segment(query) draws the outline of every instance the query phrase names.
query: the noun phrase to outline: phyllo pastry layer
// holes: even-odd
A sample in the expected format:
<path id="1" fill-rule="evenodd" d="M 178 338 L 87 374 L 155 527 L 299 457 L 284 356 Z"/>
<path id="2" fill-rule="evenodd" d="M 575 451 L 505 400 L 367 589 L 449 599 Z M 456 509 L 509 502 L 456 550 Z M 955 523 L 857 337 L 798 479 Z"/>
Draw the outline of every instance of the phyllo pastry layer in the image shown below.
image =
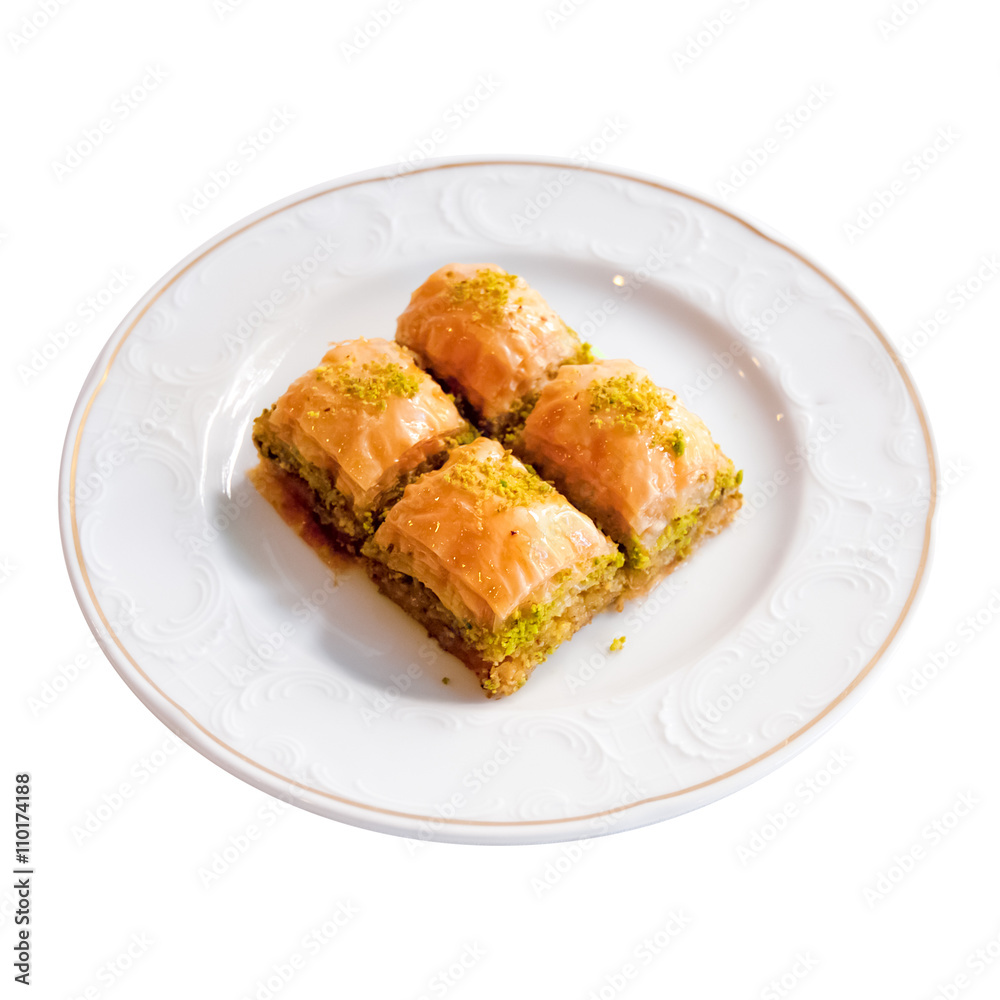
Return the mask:
<path id="1" fill-rule="evenodd" d="M 440 386 L 421 369 L 406 349 L 385 339 L 358 339 L 333 345 L 318 366 L 294 381 L 278 401 L 255 420 L 253 438 L 261 456 L 307 482 L 315 496 L 315 515 L 345 536 L 345 540 L 359 542 L 370 535 L 380 512 L 400 495 L 405 482 L 444 461 L 449 448 L 473 436 L 470 427 Z"/>
<path id="2" fill-rule="evenodd" d="M 505 695 L 521 687 L 534 666 L 618 595 L 617 569 L 622 563 L 621 553 L 594 523 L 496 441 L 482 437 L 452 452 L 444 466 L 409 484 L 363 551 L 374 560 L 371 573 L 382 590 L 422 623 L 439 642 L 471 667 L 489 695 Z"/>
<path id="3" fill-rule="evenodd" d="M 414 351 L 424 366 L 462 399 L 485 433 L 498 435 L 523 418 L 542 387 L 562 363 L 590 361 L 589 349 L 534 290 L 522 279 L 493 264 L 449 264 L 432 274 L 412 295 L 408 308 L 398 318 L 396 340 Z"/>
<path id="4" fill-rule="evenodd" d="M 527 419 L 516 450 L 626 550 L 633 586 L 648 584 L 666 568 L 683 559 L 702 536 L 718 530 L 732 518 L 742 501 L 738 489 L 742 476 L 714 442 L 703 421 L 684 407 L 673 393 L 657 386 L 645 370 L 627 360 L 603 360 L 585 365 L 567 365 L 547 384 Z"/>

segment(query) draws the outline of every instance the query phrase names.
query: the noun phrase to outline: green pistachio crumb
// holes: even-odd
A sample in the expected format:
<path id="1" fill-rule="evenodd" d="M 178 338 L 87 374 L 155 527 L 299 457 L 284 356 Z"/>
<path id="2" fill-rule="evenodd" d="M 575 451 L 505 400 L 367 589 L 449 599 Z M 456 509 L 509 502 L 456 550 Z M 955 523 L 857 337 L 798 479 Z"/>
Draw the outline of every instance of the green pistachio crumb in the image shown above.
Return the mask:
<path id="1" fill-rule="evenodd" d="M 461 459 L 445 472 L 445 482 L 458 486 L 484 499 L 491 498 L 498 502 L 498 511 L 518 506 L 527 507 L 555 493 L 555 488 L 549 483 L 541 479 L 532 467 L 519 462 L 509 451 L 505 451 L 503 457 L 496 461 L 481 461 L 472 456 Z"/>
<path id="2" fill-rule="evenodd" d="M 448 677 L 443 677 L 442 680 L 442 684 L 446 685 L 450 684 L 450 678 Z"/>
<path id="3" fill-rule="evenodd" d="M 360 517 L 360 524 L 363 532 L 366 537 L 369 537 L 374 534 L 375 529 L 374 522 L 374 516 L 372 510 L 365 510 Z"/>
<path id="4" fill-rule="evenodd" d="M 624 543 L 626 548 L 628 565 L 634 569 L 642 570 L 648 567 L 651 561 L 651 554 L 660 552 L 668 548 L 672 548 L 678 561 L 683 560 L 687 555 L 696 537 L 695 530 L 703 514 L 703 507 L 697 506 L 677 516 L 670 521 L 650 550 L 646 549 L 635 535 Z"/>
<path id="5" fill-rule="evenodd" d="M 714 487 L 710 495 L 709 500 L 714 501 L 718 500 L 724 491 L 729 491 L 737 489 L 742 482 L 743 478 L 743 470 L 734 473 L 732 463 L 725 469 L 721 469 L 716 472 L 714 482 Z"/>
<path id="6" fill-rule="evenodd" d="M 516 286 L 518 279 L 516 275 L 503 273 L 488 269 L 480 269 L 474 277 L 457 282 L 451 289 L 452 301 L 457 304 L 469 302 L 475 307 L 477 319 L 480 313 L 495 318 L 501 317 L 506 310 L 511 290 Z"/>
<path id="7" fill-rule="evenodd" d="M 649 554 L 636 539 L 631 539 L 626 545 L 628 552 L 628 562 L 630 567 L 639 570 L 643 570 L 647 568 L 651 561 Z"/>
<path id="8" fill-rule="evenodd" d="M 677 560 L 682 560 L 687 556 L 695 537 L 694 530 L 702 515 L 702 507 L 695 507 L 685 513 L 674 518 L 656 541 L 656 550 L 660 551 L 668 547 L 673 547 Z"/>
<path id="9" fill-rule="evenodd" d="M 553 645 L 538 646 L 551 629 L 554 622 L 558 626 L 559 616 L 565 612 L 566 588 L 576 586 L 585 589 L 600 582 L 602 578 L 610 579 L 623 563 L 623 555 L 616 551 L 612 554 L 596 557 L 593 570 L 583 579 L 569 567 L 552 578 L 556 588 L 547 604 L 531 604 L 516 611 L 495 631 L 470 622 L 461 623 L 464 637 L 494 663 L 528 647 L 536 648 L 547 657 L 563 639 L 559 637 Z"/>
<path id="10" fill-rule="evenodd" d="M 373 405 L 381 412 L 387 408 L 387 395 L 411 399 L 420 389 L 420 380 L 417 375 L 407 374 L 401 365 L 391 362 L 381 362 L 369 361 L 354 369 L 349 364 L 323 365 L 315 369 L 317 380 L 327 383 L 344 394 Z"/>
<path id="11" fill-rule="evenodd" d="M 472 426 L 467 424 L 464 428 L 457 433 L 450 441 L 452 447 L 459 447 L 463 445 L 468 444 L 475 440 L 479 435 L 477 430 Z"/>
<path id="12" fill-rule="evenodd" d="M 600 429 L 606 424 L 647 435 L 650 446 L 682 455 L 686 444 L 682 431 L 668 428 L 674 397 L 660 388 L 647 376 L 639 377 L 632 373 L 596 380 L 589 385 L 591 422 Z"/>

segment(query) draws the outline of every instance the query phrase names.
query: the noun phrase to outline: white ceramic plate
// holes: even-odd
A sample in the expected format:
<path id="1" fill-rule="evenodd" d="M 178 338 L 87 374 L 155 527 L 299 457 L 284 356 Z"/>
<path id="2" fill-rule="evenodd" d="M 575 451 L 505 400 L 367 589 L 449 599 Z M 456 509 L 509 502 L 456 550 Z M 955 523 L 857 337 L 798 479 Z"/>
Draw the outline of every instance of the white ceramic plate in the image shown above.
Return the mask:
<path id="1" fill-rule="evenodd" d="M 264 791 L 341 821 L 418 839 L 484 843 L 526 843 L 576 839 L 648 824 L 694 808 L 748 784 L 804 748 L 843 713 L 909 612 L 927 565 L 936 467 L 928 423 L 908 373 L 876 325 L 840 287 L 799 253 L 722 209 L 648 178 L 548 161 L 450 161 L 410 172 L 373 171 L 297 194 L 233 226 L 191 255 L 153 287 L 122 322 L 87 380 L 69 427 L 61 478 L 62 530 L 70 575 L 87 618 L 116 669 L 151 710 L 198 751 Z M 332 575 L 248 484 L 251 420 L 336 339 L 394 335 L 395 318 L 426 274 L 449 261 L 492 261 L 524 276 L 602 355 L 631 357 L 680 394 L 744 471 L 744 515 L 643 602 L 599 617 L 540 668 L 522 691 L 502 701 L 485 701 L 469 673 L 355 570 Z M 612 655 L 608 643 L 622 633 L 628 644 Z"/>

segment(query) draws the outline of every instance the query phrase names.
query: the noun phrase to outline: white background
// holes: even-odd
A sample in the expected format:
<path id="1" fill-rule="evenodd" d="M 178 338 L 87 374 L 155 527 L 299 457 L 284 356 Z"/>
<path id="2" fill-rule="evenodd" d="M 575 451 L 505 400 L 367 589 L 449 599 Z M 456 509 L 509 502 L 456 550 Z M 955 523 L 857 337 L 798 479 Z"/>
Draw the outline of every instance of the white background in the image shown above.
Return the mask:
<path id="1" fill-rule="evenodd" d="M 0 200 L 0 297 L 5 309 L 0 394 L 7 450 L 0 525 L 0 604 L 4 631 L 1 788 L 29 769 L 33 787 L 33 995 L 48 998 L 272 997 L 668 997 L 992 997 L 1000 993 L 1000 727 L 996 725 L 998 628 L 987 622 L 969 643 L 957 631 L 969 614 L 988 620 L 1000 589 L 996 503 L 998 281 L 965 283 L 999 253 L 997 5 L 977 0 L 881 0 L 656 3 L 627 0 L 552 1 L 398 0 L 366 47 L 346 48 L 377 7 L 365 0 L 327 4 L 314 0 L 179 0 L 168 5 L 72 0 L 46 21 L 42 6 L 7 0 L 0 14 L 0 91 L 4 102 Z M 932 419 L 942 468 L 953 481 L 940 500 L 930 581 L 906 631 L 865 684 L 867 696 L 848 717 L 791 764 L 726 800 L 667 823 L 585 844 L 499 849 L 428 844 L 414 854 L 402 840 L 343 826 L 274 802 L 170 738 L 94 647 L 65 575 L 57 522 L 57 466 L 69 413 L 95 356 L 133 302 L 174 262 L 234 220 L 295 190 L 434 146 L 433 154 L 591 154 L 610 117 L 620 133 L 597 160 L 654 174 L 769 224 L 825 267 L 864 303 L 907 357 Z M 243 165 L 222 193 L 186 221 L 179 209 L 231 158 Z M 38 378 L 21 378 L 19 366 L 73 320 L 77 330 Z M 198 872 L 253 826 L 262 834 L 221 877 L 208 884 Z M 951 640 L 959 651 L 916 698 L 899 687 Z M 134 793 L 93 836 L 73 832 L 124 781 Z M 53 165 L 104 117 L 112 126 L 96 149 L 68 171 Z M 278 110 L 294 120 L 251 160 L 238 151 Z M 11 979 L 12 893 L 0 886 L 4 997 Z M 896 180 L 895 201 L 859 234 L 848 226 Z M 89 322 L 85 304 L 118 270 L 129 280 Z M 787 805 L 795 815 L 759 852 L 747 847 Z M 673 912 L 684 926 L 655 957 L 642 943 L 667 926 Z M 493 90 L 467 118 L 452 113 L 484 77 Z M 42 693 L 77 660 L 77 675 L 46 705 Z M 132 109 L 115 99 L 163 76 Z M 850 763 L 814 795 L 834 754 Z M 355 913 L 331 940 L 337 906 Z"/>

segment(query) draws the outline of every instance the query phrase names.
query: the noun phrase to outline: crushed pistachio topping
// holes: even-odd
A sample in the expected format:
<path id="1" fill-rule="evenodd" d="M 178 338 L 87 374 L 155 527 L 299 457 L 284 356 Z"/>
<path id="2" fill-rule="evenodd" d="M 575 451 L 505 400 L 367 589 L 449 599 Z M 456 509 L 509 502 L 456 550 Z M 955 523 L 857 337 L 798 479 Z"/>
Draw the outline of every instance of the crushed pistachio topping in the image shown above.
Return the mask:
<path id="1" fill-rule="evenodd" d="M 529 643 L 535 639 L 552 616 L 554 609 L 554 604 L 544 605 L 536 604 L 515 614 L 514 619 L 497 637 L 498 652 L 505 656 L 510 655 L 525 644 Z"/>
<path id="2" fill-rule="evenodd" d="M 450 684 L 450 678 L 448 677 L 443 677 L 442 680 L 442 684 L 446 685 Z"/>
<path id="3" fill-rule="evenodd" d="M 697 506 L 671 520 L 652 547 L 651 552 L 658 553 L 668 548 L 672 548 L 678 561 L 683 560 L 687 555 L 695 538 L 695 529 L 703 515 L 703 507 Z M 641 570 L 647 568 L 651 561 L 651 553 L 642 544 L 637 537 L 633 536 L 624 543 L 628 554 L 628 565 L 632 568 Z"/>
<path id="4" fill-rule="evenodd" d="M 474 277 L 457 282 L 451 289 L 452 300 L 456 303 L 470 302 L 476 309 L 475 318 L 480 318 L 482 314 L 495 318 L 501 317 L 505 312 L 511 290 L 517 285 L 518 276 L 487 269 L 480 269 Z"/>
<path id="5" fill-rule="evenodd" d="M 549 483 L 541 479 L 531 466 L 520 463 L 509 451 L 505 451 L 503 457 L 497 460 L 482 461 L 471 455 L 463 456 L 444 473 L 445 481 L 458 486 L 483 499 L 490 497 L 498 501 L 498 511 L 520 506 L 527 507 L 542 499 L 555 493 L 555 488 Z"/>
<path id="6" fill-rule="evenodd" d="M 628 551 L 628 563 L 631 568 L 642 570 L 646 569 L 649 565 L 651 561 L 650 557 L 648 553 L 637 539 L 634 538 L 625 543 Z"/>
<path id="7" fill-rule="evenodd" d="M 681 560 L 685 558 L 694 540 L 694 530 L 702 515 L 701 507 L 696 507 L 674 518 L 668 525 L 657 541 L 656 545 L 657 551 L 670 547 L 674 549 L 677 559 Z"/>
<path id="8" fill-rule="evenodd" d="M 479 436 L 478 431 L 470 425 L 467 424 L 449 440 L 451 447 L 458 447 L 472 442 Z"/>
<path id="9" fill-rule="evenodd" d="M 588 342 L 580 342 L 580 346 L 577 352 L 568 363 L 580 365 L 593 363 L 595 360 L 595 356 L 592 345 Z M 579 340 L 579 336 L 573 328 L 567 326 L 567 330 Z"/>
<path id="10" fill-rule="evenodd" d="M 608 410 L 612 411 L 609 420 L 626 426 L 639 424 L 640 419 L 654 416 L 665 410 L 669 412 L 669 401 L 647 375 L 639 380 L 633 373 L 596 380 L 589 385 L 590 413 L 595 414 Z"/>
<path id="11" fill-rule="evenodd" d="M 724 491 L 729 491 L 737 489 L 743 481 L 743 470 L 734 473 L 731 463 L 728 469 L 719 469 L 715 474 L 714 487 L 709 498 L 710 501 L 718 500 Z"/>
<path id="12" fill-rule="evenodd" d="M 622 649 L 626 642 L 626 636 L 619 636 L 612 641 L 609 647 L 609 651 L 616 652 Z"/>
<path id="13" fill-rule="evenodd" d="M 596 380 L 589 385 L 591 423 L 600 428 L 607 424 L 633 432 L 646 434 L 652 447 L 672 452 L 678 456 L 683 454 L 686 444 L 684 437 L 679 429 L 670 430 L 666 425 L 669 420 L 673 401 L 672 395 L 659 388 L 648 376 L 638 377 L 633 373 Z"/>
<path id="14" fill-rule="evenodd" d="M 565 587 L 575 581 L 572 569 L 565 569 L 555 576 L 552 582 L 558 585 L 548 604 L 532 604 L 515 611 L 499 631 L 492 632 L 470 622 L 463 623 L 461 627 L 467 639 L 484 652 L 490 659 L 500 660 L 529 645 L 537 644 L 549 625 L 565 611 Z M 624 558 L 619 551 L 610 554 L 594 558 L 594 569 L 584 578 L 576 581 L 580 588 L 585 589 L 596 584 L 603 578 L 610 578 L 623 564 Z M 541 650 L 546 658 L 563 640 L 564 636 L 553 634 L 552 643 L 544 646 Z M 486 690 L 496 690 L 485 683 L 481 686 Z"/>
<path id="15" fill-rule="evenodd" d="M 401 365 L 393 362 L 368 361 L 356 369 L 342 364 L 322 365 L 314 370 L 317 380 L 327 383 L 339 391 L 374 406 L 381 412 L 387 408 L 387 397 L 412 398 L 420 389 L 420 378 L 414 374 L 407 374 Z"/>

